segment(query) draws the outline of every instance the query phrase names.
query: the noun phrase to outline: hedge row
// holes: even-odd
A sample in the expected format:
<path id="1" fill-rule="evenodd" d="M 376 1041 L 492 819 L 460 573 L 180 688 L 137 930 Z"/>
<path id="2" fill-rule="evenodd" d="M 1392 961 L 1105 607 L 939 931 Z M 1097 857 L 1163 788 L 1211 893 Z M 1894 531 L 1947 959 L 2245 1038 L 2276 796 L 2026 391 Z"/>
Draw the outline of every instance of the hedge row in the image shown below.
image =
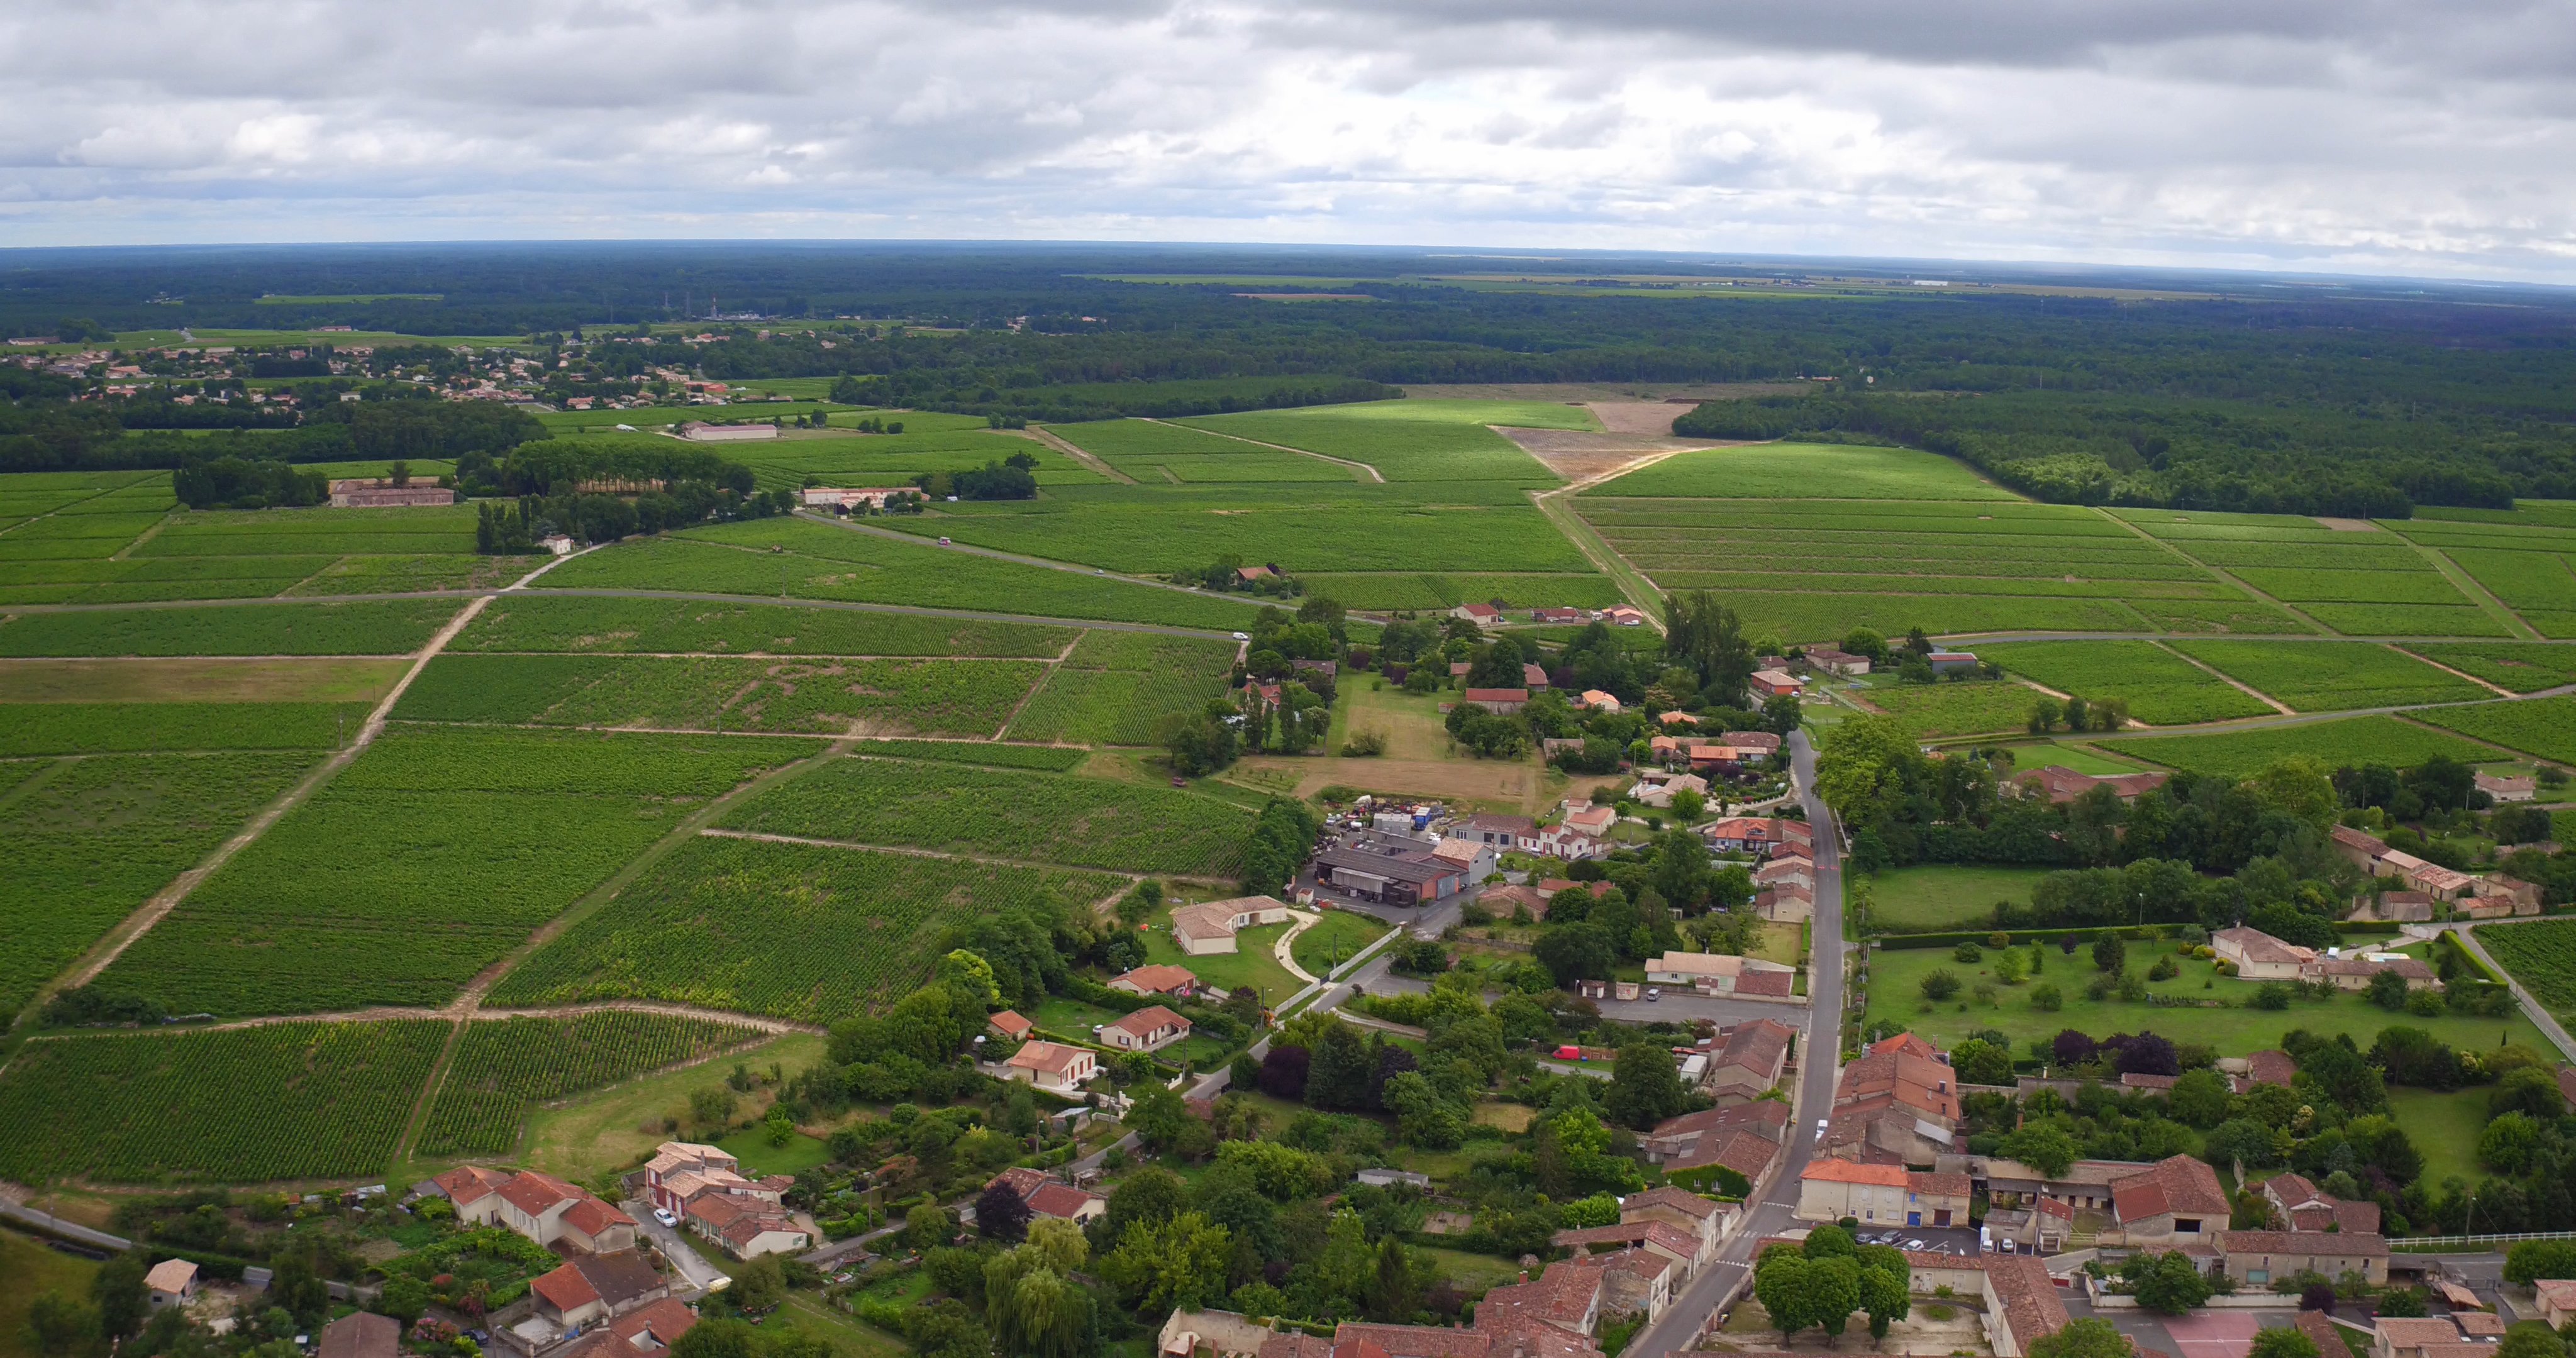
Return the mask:
<path id="1" fill-rule="evenodd" d="M 2018 930 L 2004 930 L 2015 945 L 2038 941 L 2054 942 L 2071 937 L 2079 944 L 2094 942 L 2113 932 L 2126 940 L 2147 940 L 2154 930 L 2176 931 L 2180 926 L 2169 924 L 2109 929 L 2098 927 Z M 1985 929 L 1878 935 L 1866 940 L 1877 948 L 1893 950 L 1953 947 L 1964 942 L 1984 945 L 1996 930 Z M 2338 933 L 2355 937 L 2386 936 L 2398 933 L 2400 926 L 2391 922 L 2336 922 Z"/>

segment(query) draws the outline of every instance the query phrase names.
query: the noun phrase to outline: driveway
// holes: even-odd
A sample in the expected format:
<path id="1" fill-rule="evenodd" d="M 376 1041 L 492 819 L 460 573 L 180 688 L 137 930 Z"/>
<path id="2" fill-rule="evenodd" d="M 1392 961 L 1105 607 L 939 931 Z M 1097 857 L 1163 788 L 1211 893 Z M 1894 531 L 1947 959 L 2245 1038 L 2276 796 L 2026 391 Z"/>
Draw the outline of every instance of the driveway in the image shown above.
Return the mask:
<path id="1" fill-rule="evenodd" d="M 637 1223 L 640 1231 L 649 1238 L 688 1285 L 700 1291 L 712 1290 L 730 1276 L 699 1254 L 674 1228 L 665 1226 L 653 1214 L 652 1203 L 640 1200 L 628 1200 L 622 1207 Z"/>

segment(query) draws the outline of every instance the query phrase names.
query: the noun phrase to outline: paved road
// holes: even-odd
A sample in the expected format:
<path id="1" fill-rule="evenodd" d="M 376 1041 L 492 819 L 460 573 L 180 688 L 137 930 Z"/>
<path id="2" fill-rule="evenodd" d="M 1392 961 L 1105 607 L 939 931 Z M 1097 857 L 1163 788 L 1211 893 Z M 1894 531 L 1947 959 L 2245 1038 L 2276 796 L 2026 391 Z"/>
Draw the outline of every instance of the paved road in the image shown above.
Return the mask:
<path id="1" fill-rule="evenodd" d="M 110 1251 L 122 1251 L 131 1247 L 131 1240 L 59 1218 L 4 1197 L 0 1197 L 0 1218 L 22 1223 L 62 1238 Z"/>
<path id="2" fill-rule="evenodd" d="M 728 1277 L 723 1271 L 697 1253 L 674 1228 L 663 1225 L 653 1214 L 652 1203 L 635 1198 L 623 1204 L 623 1208 L 689 1285 L 700 1290 L 713 1289 Z"/>
<path id="3" fill-rule="evenodd" d="M 1746 1274 L 1759 1240 L 1792 1225 L 1800 1173 L 1814 1154 L 1814 1122 L 1830 1104 L 1839 1064 L 1841 1007 L 1843 1003 L 1842 908 L 1838 832 L 1830 812 L 1814 794 L 1815 749 L 1802 730 L 1787 739 L 1802 800 L 1816 833 L 1816 912 L 1813 929 L 1815 962 L 1810 973 L 1811 1002 L 1807 1031 L 1799 1046 L 1801 1066 L 1789 1152 L 1775 1179 L 1751 1208 L 1748 1222 L 1659 1320 L 1636 1338 L 1626 1352 L 1632 1358 L 1663 1358 L 1689 1348 L 1708 1322 L 1720 1298 Z"/>

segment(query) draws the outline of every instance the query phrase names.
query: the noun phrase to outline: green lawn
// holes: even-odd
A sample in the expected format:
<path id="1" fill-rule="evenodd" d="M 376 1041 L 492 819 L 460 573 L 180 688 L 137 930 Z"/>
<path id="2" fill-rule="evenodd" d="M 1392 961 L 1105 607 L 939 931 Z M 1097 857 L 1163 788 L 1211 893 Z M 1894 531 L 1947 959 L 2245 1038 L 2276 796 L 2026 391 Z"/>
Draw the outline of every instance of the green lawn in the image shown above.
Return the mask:
<path id="1" fill-rule="evenodd" d="M 829 1145 L 818 1139 L 797 1133 L 783 1146 L 771 1146 L 765 1131 L 755 1128 L 723 1139 L 716 1144 L 737 1157 L 745 1174 L 755 1177 L 776 1173 L 794 1175 L 820 1166 L 830 1159 Z"/>
<path id="2" fill-rule="evenodd" d="M 2447 1177 L 2458 1177 L 2474 1184 L 2484 1174 L 2475 1157 L 2479 1136 L 2487 1120 L 2485 1088 L 2473 1087 L 2447 1094 L 2422 1089 L 2390 1088 L 2391 1112 L 2425 1160 L 2421 1183 L 2436 1189 Z"/>
<path id="3" fill-rule="evenodd" d="M 909 1346 L 897 1338 L 835 1310 L 813 1297 L 798 1292 L 766 1320 L 764 1328 L 773 1330 L 783 1328 L 824 1340 L 839 1358 L 897 1358 L 910 1352 Z"/>
<path id="4" fill-rule="evenodd" d="M 1994 906 L 2000 901 L 2027 902 L 2033 883 L 2052 869 L 2040 867 L 1925 865 L 1854 878 L 1854 883 L 1869 885 L 1873 896 L 1872 923 L 1876 932 L 1901 933 L 1984 927 L 1992 923 Z"/>
<path id="5" fill-rule="evenodd" d="M 1485 1289 L 1516 1281 L 1518 1264 L 1496 1256 L 1478 1254 L 1442 1247 L 1418 1247 L 1418 1253 L 1437 1262 L 1445 1274 L 1466 1293 L 1479 1294 Z"/>
<path id="6" fill-rule="evenodd" d="M 2520 1013 L 2504 1019 L 2422 1018 L 2380 1010 L 2357 995 L 2343 994 L 2326 1001 L 2299 999 L 2284 1011 L 2264 1011 L 2245 1006 L 2256 984 L 2215 977 L 2208 962 L 2186 962 L 2178 978 L 2149 985 L 2150 992 L 2190 998 L 2221 998 L 2237 1002 L 2226 1008 L 2156 1008 L 2145 1002 L 2086 999 L 2083 988 L 2096 974 L 2086 949 L 2069 956 L 2050 946 L 2043 974 L 2018 986 L 2001 987 L 1995 1007 L 1980 1005 L 1972 994 L 1975 984 L 1992 981 L 1992 951 L 1977 963 L 1957 963 L 1948 949 L 1877 950 L 1870 959 L 1866 1024 L 1886 1020 L 1909 1026 L 1945 1050 L 1981 1027 L 2002 1031 L 2013 1039 L 2016 1055 L 2026 1051 L 2028 1041 L 2071 1028 L 2094 1036 L 2151 1031 L 2175 1041 L 2207 1043 L 2225 1056 L 2278 1047 L 2282 1034 L 2297 1027 L 2325 1036 L 2348 1032 L 2366 1048 L 2384 1027 L 2402 1024 L 2423 1028 L 2456 1047 L 2481 1051 L 2509 1042 L 2547 1052 L 2548 1042 Z M 1927 1014 L 1918 986 L 1935 969 L 1948 969 L 1964 983 L 1961 994 Z M 2042 1012 L 2031 1007 L 2028 996 L 2038 983 L 2054 983 L 2065 997 L 2061 1012 Z M 2141 974 L 2154 958 L 2150 948 L 2176 945 L 2131 942 L 2129 968 Z"/>
<path id="7" fill-rule="evenodd" d="M 86 1303 L 98 1264 L 55 1251 L 24 1235 L 0 1231 L 0 1358 L 35 1358 L 36 1352 L 26 1333 L 26 1321 L 34 1299 L 46 1291 L 56 1290 Z"/>
<path id="8" fill-rule="evenodd" d="M 1387 927 L 1368 917 L 1341 911 L 1322 912 L 1321 922 L 1299 935 L 1292 945 L 1292 953 L 1299 966 L 1318 978 L 1326 976 L 1333 965 L 1346 960 L 1386 932 Z"/>
<path id="9" fill-rule="evenodd" d="M 1291 925 L 1282 923 L 1243 931 L 1236 936 L 1237 952 L 1230 954 L 1183 955 L 1170 938 L 1167 911 L 1157 917 L 1144 935 L 1148 962 L 1184 966 L 1206 983 L 1230 991 L 1246 983 L 1256 987 L 1266 1006 L 1275 1006 L 1304 987 L 1273 956 L 1273 947 Z"/>

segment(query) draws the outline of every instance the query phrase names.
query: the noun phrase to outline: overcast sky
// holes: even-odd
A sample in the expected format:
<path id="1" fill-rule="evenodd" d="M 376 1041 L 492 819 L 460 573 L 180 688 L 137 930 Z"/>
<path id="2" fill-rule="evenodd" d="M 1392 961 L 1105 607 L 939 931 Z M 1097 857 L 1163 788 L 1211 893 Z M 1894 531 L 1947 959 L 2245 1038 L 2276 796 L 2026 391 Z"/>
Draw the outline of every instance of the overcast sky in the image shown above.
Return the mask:
<path id="1" fill-rule="evenodd" d="M 2277 267 L 2576 281 L 2576 5 L 2505 0 L 1988 0 L 1783 3 L 1779 0 L 1036 0 L 437 0 L 17 0 L 0 10 L 0 245 L 644 236 L 1137 239 L 1680 249 Z"/>

